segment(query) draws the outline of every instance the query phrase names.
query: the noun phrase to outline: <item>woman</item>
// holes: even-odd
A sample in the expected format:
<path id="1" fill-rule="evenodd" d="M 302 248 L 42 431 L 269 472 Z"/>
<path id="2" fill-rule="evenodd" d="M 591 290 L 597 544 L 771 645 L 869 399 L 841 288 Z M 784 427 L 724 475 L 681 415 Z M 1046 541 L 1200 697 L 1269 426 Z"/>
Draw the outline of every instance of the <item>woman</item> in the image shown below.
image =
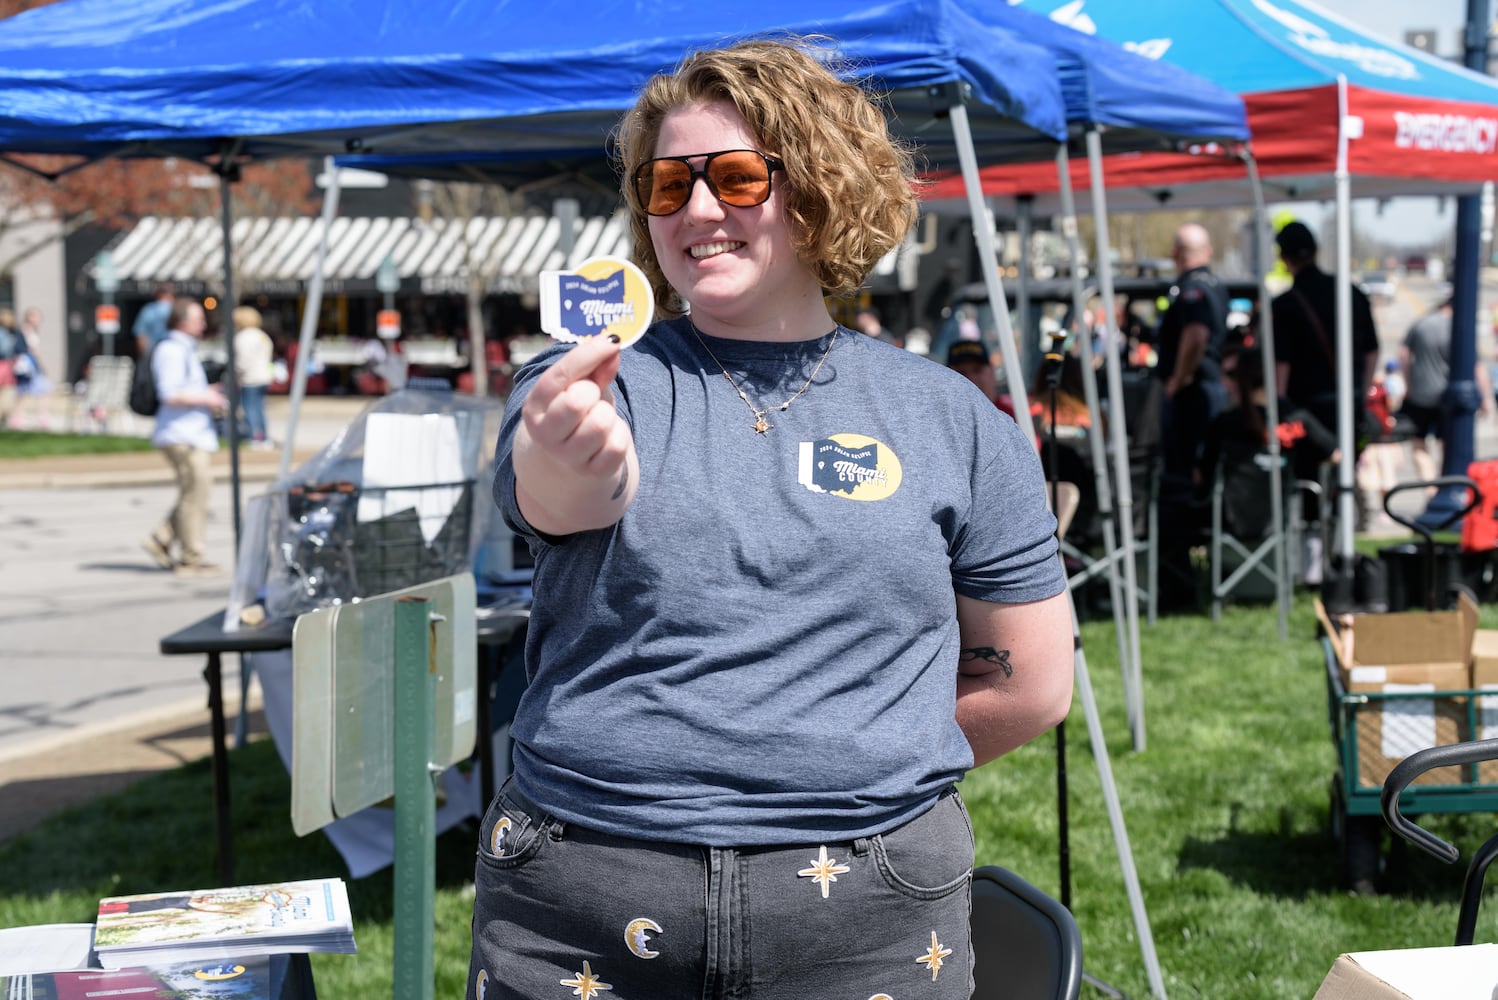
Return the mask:
<path id="1" fill-rule="evenodd" d="M 535 998 L 563 993 L 636 999 L 717 994 L 757 998 L 970 996 L 969 891 L 972 833 L 954 784 L 964 773 L 1051 728 L 1066 713 L 1071 693 L 1071 623 L 1036 454 L 1014 424 L 957 373 L 834 323 L 822 295 L 851 292 L 915 217 L 910 156 L 891 142 L 878 107 L 794 45 L 758 41 L 690 56 L 675 73 L 651 79 L 620 127 L 625 198 L 633 214 L 635 260 L 651 280 L 663 320 L 626 352 L 601 337 L 547 351 L 518 373 L 499 441 L 494 497 L 510 524 L 529 538 L 537 562 L 525 664 L 529 682 L 512 727 L 516 768 L 481 824 L 469 997 Z"/>
<path id="2" fill-rule="evenodd" d="M 10 425 L 17 428 L 28 426 L 26 411 L 34 410 L 35 414 L 28 424 L 48 431 L 53 427 L 46 399 L 53 391 L 53 383 L 43 369 L 40 361 L 42 344 L 41 331 L 42 314 L 38 308 L 27 308 L 17 334 L 19 352 L 16 357 L 14 369 L 18 395 L 16 406 L 10 418 Z"/>
<path id="3" fill-rule="evenodd" d="M 262 328 L 262 317 L 258 310 L 250 306 L 240 306 L 233 310 L 235 363 L 240 399 L 251 448 L 259 451 L 274 447 L 268 437 L 265 413 L 265 400 L 273 375 L 274 345 L 270 337 Z"/>

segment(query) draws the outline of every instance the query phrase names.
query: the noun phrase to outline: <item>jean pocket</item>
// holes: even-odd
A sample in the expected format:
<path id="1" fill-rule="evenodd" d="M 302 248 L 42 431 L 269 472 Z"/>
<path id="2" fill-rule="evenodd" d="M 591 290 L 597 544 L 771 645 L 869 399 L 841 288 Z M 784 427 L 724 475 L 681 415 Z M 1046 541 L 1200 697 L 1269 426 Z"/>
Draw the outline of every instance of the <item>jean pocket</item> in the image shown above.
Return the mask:
<path id="1" fill-rule="evenodd" d="M 512 869 L 532 858 L 545 842 L 557 821 L 552 817 L 511 791 L 512 778 L 503 786 L 490 805 L 481 823 L 478 852 L 480 862 L 491 867 Z"/>
<path id="2" fill-rule="evenodd" d="M 872 851 L 881 875 L 890 887 L 909 896 L 924 899 L 939 898 L 965 888 L 971 877 L 974 855 L 972 829 L 960 796 L 953 788 L 944 793 L 930 809 L 899 827 L 871 839 Z"/>

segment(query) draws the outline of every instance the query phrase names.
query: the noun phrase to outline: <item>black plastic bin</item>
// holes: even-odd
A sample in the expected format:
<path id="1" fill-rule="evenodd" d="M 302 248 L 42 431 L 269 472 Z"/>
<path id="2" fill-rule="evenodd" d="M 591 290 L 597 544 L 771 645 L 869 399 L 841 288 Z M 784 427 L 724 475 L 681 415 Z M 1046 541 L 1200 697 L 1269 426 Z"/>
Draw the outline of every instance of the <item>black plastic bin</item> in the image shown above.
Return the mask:
<path id="1" fill-rule="evenodd" d="M 1452 587 L 1458 585 L 1465 586 L 1483 603 L 1494 599 L 1494 561 L 1492 552 L 1463 552 L 1456 543 L 1432 543 L 1434 566 L 1434 602 L 1437 609 L 1453 608 Z M 1426 604 L 1426 553 L 1424 543 L 1404 542 L 1379 549 L 1379 557 L 1386 569 L 1389 611 L 1394 612 L 1424 608 Z"/>

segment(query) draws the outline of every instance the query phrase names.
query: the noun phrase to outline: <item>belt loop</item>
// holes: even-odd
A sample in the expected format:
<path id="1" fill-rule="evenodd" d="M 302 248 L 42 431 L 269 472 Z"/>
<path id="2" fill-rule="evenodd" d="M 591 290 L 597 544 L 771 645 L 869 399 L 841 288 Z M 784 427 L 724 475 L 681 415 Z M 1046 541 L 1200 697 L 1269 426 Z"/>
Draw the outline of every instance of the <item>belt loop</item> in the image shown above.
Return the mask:
<path id="1" fill-rule="evenodd" d="M 854 840 L 852 846 L 852 852 L 855 856 L 862 857 L 866 856 L 870 853 L 871 847 L 870 839 L 866 837 L 862 837 Z"/>
<path id="2" fill-rule="evenodd" d="M 563 838 L 565 833 L 566 823 L 553 817 L 548 824 L 547 834 L 553 842 L 560 842 Z"/>

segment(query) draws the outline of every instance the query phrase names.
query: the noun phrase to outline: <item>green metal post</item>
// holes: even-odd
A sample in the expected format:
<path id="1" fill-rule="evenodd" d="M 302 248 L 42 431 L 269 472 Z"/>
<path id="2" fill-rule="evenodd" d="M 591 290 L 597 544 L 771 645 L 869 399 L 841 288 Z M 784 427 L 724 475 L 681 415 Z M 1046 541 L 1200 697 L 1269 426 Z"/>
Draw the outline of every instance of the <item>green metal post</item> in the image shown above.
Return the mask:
<path id="1" fill-rule="evenodd" d="M 436 675 L 432 658 L 430 602 L 424 598 L 405 597 L 395 601 L 394 757 L 395 823 L 394 877 L 394 1000 L 432 1000 L 434 988 L 435 797 L 433 758 Z"/>

